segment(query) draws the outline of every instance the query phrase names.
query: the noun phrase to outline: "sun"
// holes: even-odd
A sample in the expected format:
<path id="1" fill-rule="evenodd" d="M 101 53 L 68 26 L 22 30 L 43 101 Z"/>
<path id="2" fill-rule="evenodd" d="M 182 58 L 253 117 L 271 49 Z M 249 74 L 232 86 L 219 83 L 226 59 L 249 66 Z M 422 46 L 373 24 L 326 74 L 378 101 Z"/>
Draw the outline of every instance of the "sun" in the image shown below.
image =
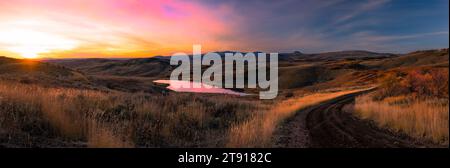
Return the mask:
<path id="1" fill-rule="evenodd" d="M 22 55 L 21 56 L 28 59 L 33 59 L 38 58 L 38 53 L 30 52 L 24 52 L 20 54 Z"/>
<path id="2" fill-rule="evenodd" d="M 5 48 L 6 49 L 12 52 L 19 54 L 22 58 L 33 59 L 39 58 L 40 54 L 47 53 L 54 51 L 69 50 L 74 48 L 77 46 L 77 42 L 75 41 L 57 34 L 53 34 L 48 32 L 38 31 L 31 29 L 9 29 L 11 30 L 0 31 L 0 43 L 7 44 Z"/>

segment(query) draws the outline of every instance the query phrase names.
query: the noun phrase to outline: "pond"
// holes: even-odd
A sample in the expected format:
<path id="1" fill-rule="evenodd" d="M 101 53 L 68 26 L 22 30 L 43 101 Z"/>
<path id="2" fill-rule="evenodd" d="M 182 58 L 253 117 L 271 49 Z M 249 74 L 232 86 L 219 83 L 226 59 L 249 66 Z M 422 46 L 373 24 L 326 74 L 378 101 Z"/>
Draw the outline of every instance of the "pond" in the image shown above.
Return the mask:
<path id="1" fill-rule="evenodd" d="M 236 95 L 243 96 L 248 95 L 248 94 L 227 89 L 214 87 L 210 85 L 202 83 L 194 82 L 190 81 L 172 80 L 157 80 L 153 81 L 153 82 L 161 84 L 166 84 L 170 85 L 166 88 L 173 91 L 180 92 L 204 93 L 225 94 Z M 195 86 L 194 85 L 200 86 L 200 88 L 195 88 L 191 86 Z M 190 86 L 190 87 L 184 88 L 181 86 Z"/>

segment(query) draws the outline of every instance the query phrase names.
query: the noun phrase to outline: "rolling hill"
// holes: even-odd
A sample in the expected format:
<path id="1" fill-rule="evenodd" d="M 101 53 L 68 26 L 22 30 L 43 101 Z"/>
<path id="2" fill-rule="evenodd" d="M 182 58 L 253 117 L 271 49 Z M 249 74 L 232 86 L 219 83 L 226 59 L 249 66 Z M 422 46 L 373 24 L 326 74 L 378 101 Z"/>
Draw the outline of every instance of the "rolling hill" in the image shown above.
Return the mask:
<path id="1" fill-rule="evenodd" d="M 372 84 L 377 82 L 377 78 L 383 76 L 383 72 L 393 69 L 399 68 L 424 66 L 428 67 L 433 66 L 448 67 L 448 49 L 420 51 L 405 54 L 400 54 L 378 53 L 366 51 L 346 51 L 306 54 L 300 52 L 286 53 L 279 54 L 279 86 L 281 90 L 286 90 L 303 88 L 308 89 L 318 89 Z M 104 78 L 119 80 L 141 81 L 144 79 L 148 81 L 143 83 L 149 84 L 151 79 L 165 79 L 169 77 L 171 71 L 174 67 L 169 64 L 170 57 L 158 56 L 150 58 L 126 59 L 119 60 L 115 59 L 90 59 L 60 60 L 51 60 L 50 62 L 71 68 L 92 76 L 96 76 L 95 80 L 104 82 Z M 224 52 L 219 52 L 223 58 Z M 114 80 L 107 82 L 108 83 L 114 83 Z M 112 86 L 118 85 L 116 84 L 109 84 Z"/>
<path id="2" fill-rule="evenodd" d="M 396 57 L 381 60 L 364 62 L 364 64 L 373 68 L 381 69 L 385 69 L 405 67 L 431 66 L 436 67 L 449 67 L 449 60 L 448 47 L 447 49 L 418 51 L 413 52 Z"/>
<path id="3" fill-rule="evenodd" d="M 172 69 L 168 59 L 150 58 L 142 58 L 138 59 L 125 59 L 121 60 L 105 59 L 91 59 L 57 60 L 51 60 L 47 61 L 85 72 L 85 73 L 93 75 L 121 76 L 146 77 L 156 77 L 154 78 L 162 77 L 166 77 Z"/>
<path id="4" fill-rule="evenodd" d="M 30 83 L 43 85 L 48 86 L 80 87 L 89 87 L 90 85 L 89 79 L 82 73 L 63 66 L 43 62 L 28 60 L 22 60 L 4 57 L 0 57 L 0 79 L 10 81 L 17 81 L 23 83 Z"/>
<path id="5" fill-rule="evenodd" d="M 113 63 L 117 61 L 118 64 L 122 64 L 123 62 L 115 60 L 100 59 L 76 60 L 59 60 L 57 64 L 52 61 L 39 61 L 15 59 L 6 57 L 0 57 L 0 81 L 17 82 L 28 84 L 35 84 L 47 87 L 58 87 L 77 88 L 97 90 L 108 91 L 141 92 L 145 92 L 156 93 L 166 89 L 160 86 L 156 86 L 151 79 L 134 77 L 107 75 L 97 75 L 94 73 L 88 73 L 77 69 L 83 69 L 83 67 L 96 69 L 107 68 L 102 66 L 102 64 Z"/>

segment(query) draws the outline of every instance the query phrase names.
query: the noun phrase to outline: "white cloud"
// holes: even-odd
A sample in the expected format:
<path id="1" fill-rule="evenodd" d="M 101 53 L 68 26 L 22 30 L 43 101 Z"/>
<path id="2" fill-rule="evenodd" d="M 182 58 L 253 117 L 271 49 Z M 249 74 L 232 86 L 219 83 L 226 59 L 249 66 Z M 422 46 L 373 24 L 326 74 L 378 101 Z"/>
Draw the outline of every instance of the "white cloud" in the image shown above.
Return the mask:
<path id="1" fill-rule="evenodd" d="M 354 7 L 353 6 L 354 10 L 348 13 L 337 18 L 335 23 L 338 24 L 347 21 L 360 15 L 364 13 L 365 12 L 375 9 L 390 2 L 390 0 L 369 0 L 371 1 L 366 1 L 363 3 Z"/>

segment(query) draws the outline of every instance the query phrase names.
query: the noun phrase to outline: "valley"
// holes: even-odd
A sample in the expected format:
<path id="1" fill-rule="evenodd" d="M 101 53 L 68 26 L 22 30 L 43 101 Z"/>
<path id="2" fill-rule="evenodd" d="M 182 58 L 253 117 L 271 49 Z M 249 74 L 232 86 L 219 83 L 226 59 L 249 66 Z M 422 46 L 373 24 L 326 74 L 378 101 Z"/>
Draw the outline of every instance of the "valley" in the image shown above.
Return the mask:
<path id="1" fill-rule="evenodd" d="M 306 54 L 298 52 L 279 54 L 279 94 L 274 100 L 260 100 L 256 94 L 260 90 L 249 88 L 232 88 L 231 92 L 249 94 L 245 96 L 229 94 L 188 93 L 171 91 L 166 85 L 155 83 L 155 80 L 167 80 L 176 67 L 170 65 L 168 56 L 126 59 L 59 59 L 25 60 L 0 57 L 0 146 L 5 147 L 203 147 L 403 147 L 448 147 L 448 90 L 442 86 L 448 86 L 448 49 L 439 49 L 400 54 L 377 53 L 365 51 L 347 51 Z M 424 117 L 421 127 L 412 127 L 415 123 L 406 123 L 397 116 L 376 117 L 383 110 L 368 105 L 376 103 L 386 103 L 386 108 L 406 107 L 418 101 L 431 103 L 440 108 L 432 109 L 425 114 L 415 113 L 413 118 Z M 427 116 L 439 117 L 440 121 L 428 122 Z M 412 115 L 407 112 L 402 112 L 403 117 Z M 430 132 L 426 127 L 433 127 L 434 132 Z"/>

